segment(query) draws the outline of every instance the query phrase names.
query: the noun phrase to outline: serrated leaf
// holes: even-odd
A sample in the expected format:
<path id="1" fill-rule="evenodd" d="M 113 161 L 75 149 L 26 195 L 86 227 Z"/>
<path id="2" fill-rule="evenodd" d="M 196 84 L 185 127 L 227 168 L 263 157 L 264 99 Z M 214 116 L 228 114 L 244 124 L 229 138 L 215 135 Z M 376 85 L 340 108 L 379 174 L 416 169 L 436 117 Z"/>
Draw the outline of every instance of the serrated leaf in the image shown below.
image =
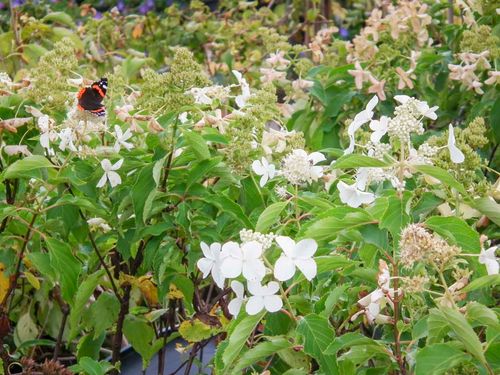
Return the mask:
<path id="1" fill-rule="evenodd" d="M 115 295 L 108 292 L 105 292 L 100 295 L 95 302 L 91 305 L 90 310 L 91 321 L 94 331 L 93 339 L 97 339 L 101 335 L 105 333 L 106 330 L 112 327 L 115 323 L 118 316 L 120 307 L 120 303 Z"/>
<path id="2" fill-rule="evenodd" d="M 338 369 L 336 355 L 325 355 L 324 352 L 333 340 L 335 335 L 334 332 L 326 318 L 315 314 L 309 314 L 300 321 L 297 327 L 297 333 L 303 337 L 304 347 L 304 352 L 316 359 L 322 371 L 326 374 L 335 375 L 339 374 Z"/>
<path id="3" fill-rule="evenodd" d="M 489 287 L 489 286 L 500 285 L 500 275 L 496 274 L 497 275 L 488 275 L 475 279 L 463 289 L 461 290 L 464 292 L 470 292 L 477 289 Z"/>
<path id="4" fill-rule="evenodd" d="M 425 222 L 426 226 L 446 239 L 450 242 L 462 248 L 466 252 L 479 253 L 481 248 L 479 238 L 479 234 L 464 221 L 462 219 L 455 217 L 450 217 L 434 216 L 429 218 Z"/>
<path id="5" fill-rule="evenodd" d="M 232 371 L 232 374 L 241 374 L 242 370 L 284 349 L 292 347 L 292 343 L 284 337 L 273 337 L 268 341 L 262 342 L 258 344 L 254 347 L 244 353 L 238 361 Z"/>
<path id="6" fill-rule="evenodd" d="M 195 154 L 198 158 L 202 160 L 211 158 L 210 152 L 206 142 L 203 137 L 199 134 L 193 131 L 185 130 L 183 134 L 184 139 L 191 149 Z"/>
<path id="7" fill-rule="evenodd" d="M 33 155 L 27 157 L 23 159 L 18 160 L 12 164 L 5 170 L 4 174 L 4 178 L 7 179 L 22 177 L 26 176 L 27 173 L 46 168 L 54 168 L 54 166 L 48 159 L 43 156 L 37 155 Z"/>
<path id="8" fill-rule="evenodd" d="M 356 154 L 351 154 L 347 155 L 343 155 L 332 164 L 331 168 L 334 169 L 360 168 L 361 167 L 387 167 L 391 165 L 390 163 L 364 155 Z"/>
<path id="9" fill-rule="evenodd" d="M 437 179 L 450 187 L 455 189 L 461 193 L 465 196 L 467 196 L 467 193 L 462 184 L 457 181 L 450 173 L 443 169 L 435 166 L 429 165 L 418 165 L 413 167 L 422 173 L 430 176 Z"/>
<path id="10" fill-rule="evenodd" d="M 416 362 L 415 375 L 439 375 L 465 361 L 469 361 L 471 357 L 456 347 L 456 346 L 449 343 L 440 343 L 427 346 L 419 350 L 416 356 Z"/>

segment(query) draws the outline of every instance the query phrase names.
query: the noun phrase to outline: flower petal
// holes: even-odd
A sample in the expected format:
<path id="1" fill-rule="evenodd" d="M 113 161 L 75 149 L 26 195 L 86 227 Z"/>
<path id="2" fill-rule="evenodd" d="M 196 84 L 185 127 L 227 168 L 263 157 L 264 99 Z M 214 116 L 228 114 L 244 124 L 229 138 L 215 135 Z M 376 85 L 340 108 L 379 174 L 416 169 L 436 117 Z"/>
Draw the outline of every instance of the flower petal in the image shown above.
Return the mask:
<path id="1" fill-rule="evenodd" d="M 106 173 L 111 186 L 114 187 L 118 185 L 122 182 L 121 178 L 119 174 L 113 171 L 110 171 Z"/>
<path id="2" fill-rule="evenodd" d="M 262 164 L 261 161 L 257 160 L 255 160 L 254 162 L 253 160 L 252 167 L 253 171 L 258 175 L 264 175 L 266 174 L 266 170 Z"/>
<path id="3" fill-rule="evenodd" d="M 233 278 L 237 277 L 241 274 L 242 270 L 242 260 L 231 257 L 226 257 L 223 261 L 221 265 L 221 272 L 224 277 L 229 278 Z"/>
<path id="4" fill-rule="evenodd" d="M 264 263 L 259 259 L 246 259 L 243 263 L 242 268 L 242 272 L 244 277 L 249 281 L 260 281 L 264 278 L 266 271 Z"/>
<path id="5" fill-rule="evenodd" d="M 231 288 L 237 297 L 241 299 L 244 297 L 244 285 L 240 282 L 236 280 L 233 280 L 231 283 Z"/>
<path id="6" fill-rule="evenodd" d="M 203 253 L 203 254 L 206 258 L 213 259 L 212 253 L 210 249 L 209 245 L 202 241 L 200 244 L 201 249 Z"/>
<path id="7" fill-rule="evenodd" d="M 294 240 L 289 237 L 285 236 L 277 236 L 275 240 L 281 248 L 285 254 L 289 256 L 293 256 L 294 250 L 296 245 Z"/>
<path id="8" fill-rule="evenodd" d="M 263 298 L 264 302 L 264 306 L 267 311 L 272 312 L 276 312 L 280 310 L 283 306 L 283 302 L 279 296 L 277 295 L 273 295 L 271 296 L 266 296 Z"/>
<path id="9" fill-rule="evenodd" d="M 311 258 L 307 259 L 300 259 L 295 261 L 295 264 L 299 270 L 303 273 L 307 280 L 311 281 L 316 275 L 317 273 L 317 266 L 315 260 Z"/>
<path id="10" fill-rule="evenodd" d="M 282 254 L 275 263 L 274 268 L 274 276 L 277 280 L 281 281 L 285 281 L 289 280 L 294 276 L 296 269 L 295 265 L 292 259 L 286 255 Z"/>
<path id="11" fill-rule="evenodd" d="M 247 302 L 246 307 L 246 312 L 250 315 L 255 315 L 259 313 L 264 307 L 264 298 L 260 296 L 251 296 Z"/>
<path id="12" fill-rule="evenodd" d="M 96 186 L 98 188 L 102 188 L 106 183 L 107 179 L 107 175 L 105 172 L 98 182 Z"/>
<path id="13" fill-rule="evenodd" d="M 243 300 L 239 298 L 235 298 L 231 300 L 228 305 L 228 310 L 231 315 L 235 317 L 237 317 L 241 309 L 241 308 L 243 301 Z"/>
<path id="14" fill-rule="evenodd" d="M 241 250 L 243 254 L 243 258 L 246 259 L 257 259 L 261 257 L 263 249 L 262 244 L 256 241 L 252 241 L 242 244 L 241 246 Z"/>
<path id="15" fill-rule="evenodd" d="M 223 244 L 220 256 L 221 259 L 231 256 L 231 257 L 239 259 L 243 259 L 242 254 L 239 244 L 235 242 L 231 241 L 230 242 Z"/>
<path id="16" fill-rule="evenodd" d="M 296 244 L 296 245 L 294 253 L 294 257 L 300 259 L 306 259 L 310 258 L 314 255 L 317 250 L 318 246 L 316 241 L 313 239 L 304 239 L 300 241 Z"/>
<path id="17" fill-rule="evenodd" d="M 209 275 L 214 263 L 212 260 L 206 258 L 202 258 L 198 260 L 197 265 L 197 266 L 203 274 L 203 278 L 205 278 Z"/>

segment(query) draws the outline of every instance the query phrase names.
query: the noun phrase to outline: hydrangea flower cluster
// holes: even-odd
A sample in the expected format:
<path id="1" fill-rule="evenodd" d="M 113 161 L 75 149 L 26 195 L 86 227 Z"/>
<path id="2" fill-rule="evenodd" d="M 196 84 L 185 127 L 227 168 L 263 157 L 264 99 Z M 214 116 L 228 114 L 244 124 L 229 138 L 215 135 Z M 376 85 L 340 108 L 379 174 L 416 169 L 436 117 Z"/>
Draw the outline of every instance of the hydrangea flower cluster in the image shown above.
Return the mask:
<path id="1" fill-rule="evenodd" d="M 276 312 L 282 308 L 284 295 L 277 294 L 280 289 L 280 282 L 291 280 L 295 275 L 298 269 L 309 282 L 317 275 L 317 266 L 313 257 L 317 250 L 317 243 L 311 239 L 304 239 L 296 242 L 290 237 L 259 233 L 248 229 L 240 231 L 241 243 L 232 241 L 222 244 L 218 243 L 208 244 L 201 242 L 201 247 L 204 257 L 198 260 L 197 265 L 204 279 L 211 275 L 215 283 L 222 290 L 226 284 L 226 279 L 233 279 L 230 284 L 235 296 L 228 305 L 229 311 L 233 316 L 237 316 L 243 304 L 246 303 L 245 309 L 248 314 L 254 315 L 263 310 L 270 312 Z M 276 243 L 280 250 L 280 255 L 273 266 L 265 252 L 272 252 L 272 247 Z M 241 280 L 245 282 L 250 296 L 245 298 L 245 287 Z M 274 280 L 268 280 L 274 276 Z"/>

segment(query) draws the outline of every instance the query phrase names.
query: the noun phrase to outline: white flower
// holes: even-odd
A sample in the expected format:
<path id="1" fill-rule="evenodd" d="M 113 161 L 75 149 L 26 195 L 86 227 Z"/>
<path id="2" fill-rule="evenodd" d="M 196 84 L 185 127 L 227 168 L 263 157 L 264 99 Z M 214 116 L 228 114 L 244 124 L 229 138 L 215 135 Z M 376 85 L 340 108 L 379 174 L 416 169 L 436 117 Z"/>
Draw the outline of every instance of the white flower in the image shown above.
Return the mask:
<path id="1" fill-rule="evenodd" d="M 381 116 L 380 120 L 373 120 L 371 121 L 369 126 L 373 133 L 372 133 L 370 138 L 373 143 L 378 143 L 383 136 L 387 133 L 388 129 L 389 118 L 385 116 Z"/>
<path id="2" fill-rule="evenodd" d="M 235 298 L 234 298 L 230 301 L 228 305 L 228 309 L 229 313 L 235 317 L 239 314 L 242 305 L 245 299 L 244 291 L 244 287 L 242 283 L 234 279 L 231 283 L 231 288 L 235 294 Z"/>
<path id="3" fill-rule="evenodd" d="M 363 192 L 359 190 L 357 184 L 349 185 L 342 181 L 337 184 L 341 201 L 351 207 L 356 208 L 363 204 L 367 204 L 372 203 L 375 199 L 375 194 L 368 192 Z"/>
<path id="4" fill-rule="evenodd" d="M 7 155 L 12 156 L 17 154 L 21 154 L 27 156 L 33 155 L 32 154 L 29 150 L 27 145 L 7 145 L 3 147 L 3 150 Z"/>
<path id="5" fill-rule="evenodd" d="M 381 309 L 383 308 L 388 301 L 386 296 L 381 289 L 377 289 L 372 292 L 359 300 L 358 303 L 363 309 L 359 312 L 355 314 L 351 317 L 351 321 L 354 321 L 360 314 L 364 313 L 369 323 L 389 323 L 390 319 L 388 316 L 380 314 Z"/>
<path id="6" fill-rule="evenodd" d="M 235 242 L 229 242 L 223 245 L 221 256 L 224 258 L 222 264 L 222 273 L 225 278 L 235 278 L 242 274 L 249 281 L 261 281 L 265 275 L 266 269 L 261 257 L 263 249 L 261 244 L 255 241 L 251 241 L 241 245 L 241 246 Z"/>
<path id="7" fill-rule="evenodd" d="M 114 187 L 118 185 L 122 182 L 120 175 L 114 171 L 119 170 L 123 163 L 124 159 L 121 159 L 112 165 L 108 159 L 103 159 L 101 162 L 101 166 L 104 170 L 104 174 L 99 181 L 96 186 L 99 188 L 103 187 L 109 179 L 110 187 Z"/>
<path id="8" fill-rule="evenodd" d="M 276 295 L 279 289 L 279 285 L 276 281 L 271 281 L 265 286 L 261 285 L 260 282 L 249 282 L 247 286 L 249 291 L 252 295 L 248 300 L 246 307 L 246 312 L 250 315 L 255 315 L 264 309 L 270 312 L 274 312 L 278 311 L 282 308 L 283 304 L 280 296 Z"/>
<path id="9" fill-rule="evenodd" d="M 109 232 L 111 229 L 111 228 L 106 222 L 104 219 L 97 217 L 96 218 L 92 218 L 87 220 L 88 225 L 89 225 L 91 230 L 95 230 L 99 228 L 105 233 Z"/>
<path id="10" fill-rule="evenodd" d="M 241 88 L 242 92 L 240 95 L 236 96 L 235 101 L 239 108 L 243 108 L 250 97 L 251 97 L 249 85 L 246 80 L 247 79 L 243 78 L 241 73 L 233 69 L 232 73 L 234 74 L 238 81 L 239 85 Z"/>
<path id="11" fill-rule="evenodd" d="M 40 145 L 46 149 L 50 149 L 50 142 L 55 140 L 59 137 L 56 131 L 52 129 L 53 120 L 50 119 L 49 116 L 41 114 L 38 118 L 37 122 L 41 133 L 40 138 Z"/>
<path id="12" fill-rule="evenodd" d="M 410 97 L 406 95 L 398 95 L 394 96 L 395 100 L 404 105 L 405 104 L 412 98 L 415 103 L 416 108 L 421 115 L 428 118 L 432 120 L 436 120 L 437 116 L 435 112 L 439 107 L 438 106 L 430 107 L 429 106 L 426 101 L 420 101 Z"/>
<path id="13" fill-rule="evenodd" d="M 455 139 L 453 126 L 449 123 L 449 129 L 448 142 L 447 146 L 449 150 L 452 162 L 457 164 L 462 163 L 465 159 L 465 157 L 461 150 L 456 146 L 456 141 Z"/>
<path id="14" fill-rule="evenodd" d="M 225 278 L 221 271 L 221 267 L 223 258 L 221 256 L 221 247 L 220 243 L 214 243 L 209 246 L 204 242 L 201 242 L 200 246 L 205 257 L 198 260 L 197 266 L 203 274 L 203 278 L 205 278 L 211 273 L 213 279 L 216 284 L 219 288 L 223 288 Z"/>
<path id="15" fill-rule="evenodd" d="M 201 88 L 192 88 L 186 92 L 193 96 L 196 104 L 211 105 L 213 100 L 206 94 L 209 92 L 210 87 L 205 87 Z"/>
<path id="16" fill-rule="evenodd" d="M 268 180 L 274 178 L 275 174 L 276 174 L 276 170 L 274 165 L 269 163 L 265 157 L 262 157 L 261 160 L 262 161 L 256 160 L 252 163 L 252 168 L 255 173 L 260 176 L 261 176 L 260 183 L 260 187 L 262 187 L 266 184 Z"/>
<path id="17" fill-rule="evenodd" d="M 119 152 L 122 146 L 127 150 L 129 151 L 134 147 L 132 143 L 126 141 L 132 137 L 132 133 L 131 133 L 130 129 L 127 129 L 124 134 L 122 130 L 118 125 L 114 126 L 115 131 L 115 135 L 116 141 L 114 145 L 114 150 L 115 152 Z"/>
<path id="18" fill-rule="evenodd" d="M 187 122 L 188 120 L 187 115 L 188 117 L 188 113 L 186 112 L 182 112 L 179 116 L 178 118 L 181 123 L 183 124 Z"/>
<path id="19" fill-rule="evenodd" d="M 479 257 L 479 263 L 484 264 L 486 267 L 488 275 L 492 275 L 499 274 L 499 269 L 500 267 L 495 254 L 497 249 L 498 249 L 498 246 L 494 246 L 486 250 L 482 249 L 480 254 Z"/>
<path id="20" fill-rule="evenodd" d="M 301 149 L 296 149 L 286 156 L 283 161 L 282 174 L 291 184 L 298 184 L 306 182 L 310 183 L 319 179 L 323 174 L 323 167 L 314 165 L 320 162 L 326 160 L 325 156 L 317 151 L 310 154 Z"/>
<path id="21" fill-rule="evenodd" d="M 303 273 L 307 280 L 311 281 L 316 276 L 317 270 L 317 265 L 313 258 L 312 258 L 317 249 L 317 243 L 312 239 L 303 239 L 297 243 L 289 237 L 283 236 L 277 236 L 276 241 L 283 251 L 280 257 L 276 262 L 274 268 L 274 275 L 277 280 L 282 281 L 287 281 L 293 277 L 297 268 Z"/>
<path id="22" fill-rule="evenodd" d="M 60 139 L 60 143 L 59 146 L 60 150 L 65 151 L 67 147 L 71 151 L 75 152 L 78 150 L 77 149 L 73 141 L 73 133 L 71 128 L 65 128 L 58 134 Z"/>
<path id="23" fill-rule="evenodd" d="M 363 125 L 368 122 L 372 119 L 374 114 L 373 110 L 378 103 L 378 98 L 375 94 L 368 103 L 365 109 L 357 114 L 349 125 L 347 131 L 350 141 L 349 147 L 344 151 L 344 154 L 351 154 L 354 150 L 355 142 L 355 138 L 354 136 L 356 131 Z"/>

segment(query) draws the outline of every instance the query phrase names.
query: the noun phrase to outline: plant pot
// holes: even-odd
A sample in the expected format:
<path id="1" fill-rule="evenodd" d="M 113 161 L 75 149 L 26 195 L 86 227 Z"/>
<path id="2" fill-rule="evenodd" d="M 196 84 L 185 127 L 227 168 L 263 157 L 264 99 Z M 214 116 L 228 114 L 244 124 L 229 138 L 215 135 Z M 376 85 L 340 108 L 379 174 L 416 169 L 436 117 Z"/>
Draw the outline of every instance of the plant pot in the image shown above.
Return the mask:
<path id="1" fill-rule="evenodd" d="M 179 353 L 176 349 L 176 344 L 187 345 L 187 342 L 179 338 L 168 343 L 164 348 L 164 375 L 169 375 L 175 372 L 180 375 L 185 373 L 189 357 L 189 351 L 186 353 Z M 196 358 L 191 367 L 189 374 L 211 374 L 211 369 L 206 367 L 215 354 L 216 346 L 212 339 L 198 352 Z M 134 351 L 132 347 L 126 347 L 121 354 L 121 375 L 137 375 L 142 374 L 142 359 L 140 355 Z M 158 353 L 152 359 L 149 365 L 145 372 L 146 375 L 158 375 Z"/>

